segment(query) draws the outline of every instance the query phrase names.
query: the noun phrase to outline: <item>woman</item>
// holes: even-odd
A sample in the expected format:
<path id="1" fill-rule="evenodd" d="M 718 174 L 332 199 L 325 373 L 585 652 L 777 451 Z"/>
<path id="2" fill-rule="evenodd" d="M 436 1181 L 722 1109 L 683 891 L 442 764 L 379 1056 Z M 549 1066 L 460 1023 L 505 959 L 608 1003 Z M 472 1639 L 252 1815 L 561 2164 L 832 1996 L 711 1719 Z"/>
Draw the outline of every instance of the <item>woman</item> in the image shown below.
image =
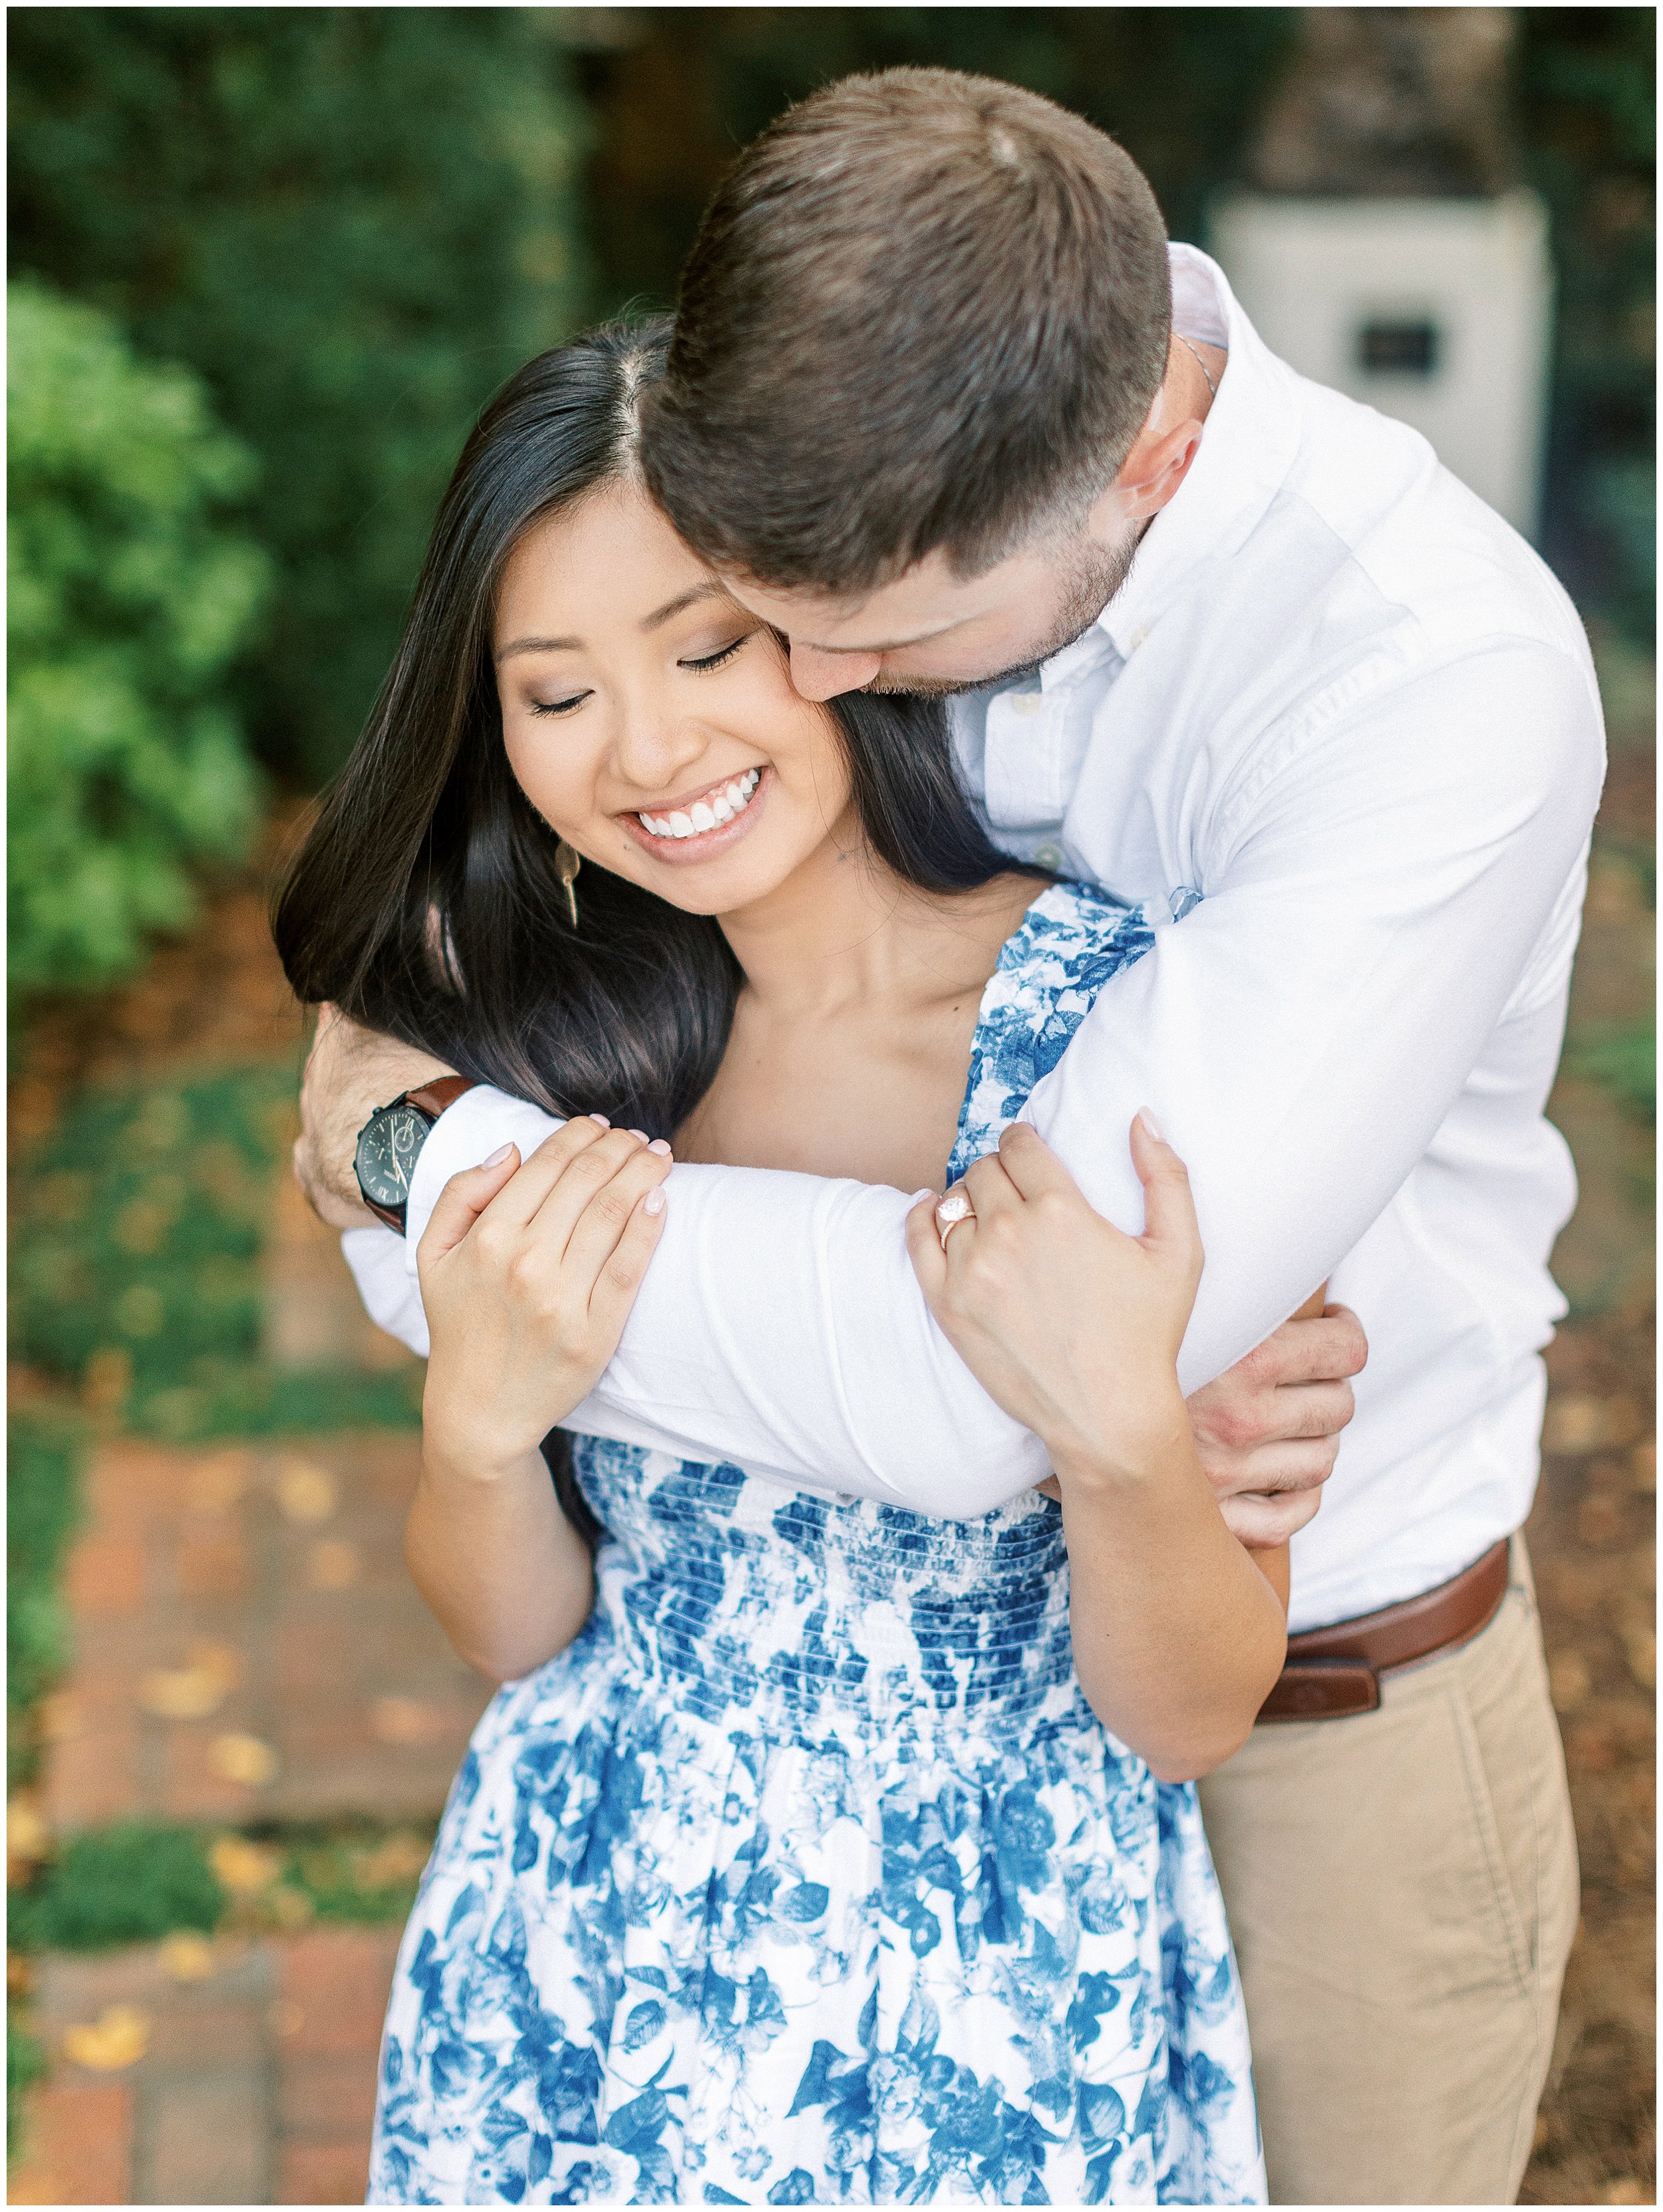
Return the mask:
<path id="1" fill-rule="evenodd" d="M 1016 1114 L 1105 981 L 1148 946 L 1143 923 L 1095 891 L 1016 870 L 985 841 L 954 783 L 940 711 L 914 699 L 800 700 L 776 641 L 685 551 L 636 482 L 637 411 L 662 357 L 656 333 L 608 331 L 533 362 L 485 412 L 447 494 L 403 646 L 364 738 L 302 852 L 279 906 L 277 936 L 295 988 L 572 1118 L 527 1162 L 509 1150 L 448 1186 L 418 1255 L 430 1336 L 421 1481 L 406 1536 L 412 1571 L 460 1651 L 505 1685 L 475 1732 L 406 1936 L 387 2020 L 371 2196 L 396 2203 L 1246 2202 L 1264 2196 L 1240 1990 L 1190 1779 L 1240 1743 L 1282 1662 L 1286 1558 L 1245 1553 L 1226 1531 L 1197 1463 L 1173 1367 L 1201 1262 L 1180 1167 L 1148 1123 L 1130 1139 L 1151 1206 L 1137 1241 L 1097 1218 Z M 934 1254 L 946 1276 L 1041 1215 L 1070 1224 L 1046 1312 L 1013 1319 L 1079 1341 L 1056 1400 L 1016 1407 L 1050 1448 L 1063 1506 L 1032 1492 L 982 1520 L 941 1522 L 585 1437 L 551 1440 L 609 1359 L 661 1224 L 671 1138 L 679 1156 L 923 1186 L 916 1225 L 955 1174 L 975 1203 Z"/>

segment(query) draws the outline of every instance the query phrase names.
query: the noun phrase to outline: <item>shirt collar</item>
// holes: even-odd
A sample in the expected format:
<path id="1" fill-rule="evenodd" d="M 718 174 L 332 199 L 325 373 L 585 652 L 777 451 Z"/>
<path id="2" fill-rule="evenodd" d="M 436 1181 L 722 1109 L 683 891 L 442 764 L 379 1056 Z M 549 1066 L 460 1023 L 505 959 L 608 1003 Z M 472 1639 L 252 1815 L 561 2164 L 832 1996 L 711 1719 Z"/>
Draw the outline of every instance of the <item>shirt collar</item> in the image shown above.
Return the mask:
<path id="1" fill-rule="evenodd" d="M 1192 246 L 1172 243 L 1168 247 L 1178 321 L 1195 330 L 1197 318 L 1185 308 L 1209 295 L 1227 336 L 1228 363 L 1203 428 L 1201 444 L 1184 483 L 1145 533 L 1126 580 L 1099 617 L 1099 625 L 1123 655 L 1129 655 L 1165 609 L 1208 565 L 1236 551 L 1259 520 L 1287 477 L 1298 448 L 1302 420 L 1297 378 L 1269 350 L 1242 310 L 1217 263 Z"/>

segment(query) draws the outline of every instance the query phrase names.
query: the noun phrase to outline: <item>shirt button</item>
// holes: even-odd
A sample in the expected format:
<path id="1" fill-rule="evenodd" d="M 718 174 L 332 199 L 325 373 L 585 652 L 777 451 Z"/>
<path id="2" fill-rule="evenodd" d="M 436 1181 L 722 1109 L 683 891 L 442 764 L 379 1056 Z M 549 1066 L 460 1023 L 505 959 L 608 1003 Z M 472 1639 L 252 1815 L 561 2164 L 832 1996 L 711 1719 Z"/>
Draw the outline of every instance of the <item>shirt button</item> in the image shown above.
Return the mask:
<path id="1" fill-rule="evenodd" d="M 1128 641 L 1130 650 L 1135 652 L 1145 642 L 1149 634 L 1148 628 L 1140 628 L 1132 633 Z"/>
<path id="2" fill-rule="evenodd" d="M 1060 868 L 1063 860 L 1062 853 L 1056 844 L 1047 842 L 1038 848 L 1033 855 L 1033 862 L 1042 868 L 1054 871 Z"/>
<path id="3" fill-rule="evenodd" d="M 1030 718 L 1040 713 L 1044 705 L 1043 694 L 1031 693 L 1014 695 L 1010 702 L 1012 712 L 1019 717 Z"/>

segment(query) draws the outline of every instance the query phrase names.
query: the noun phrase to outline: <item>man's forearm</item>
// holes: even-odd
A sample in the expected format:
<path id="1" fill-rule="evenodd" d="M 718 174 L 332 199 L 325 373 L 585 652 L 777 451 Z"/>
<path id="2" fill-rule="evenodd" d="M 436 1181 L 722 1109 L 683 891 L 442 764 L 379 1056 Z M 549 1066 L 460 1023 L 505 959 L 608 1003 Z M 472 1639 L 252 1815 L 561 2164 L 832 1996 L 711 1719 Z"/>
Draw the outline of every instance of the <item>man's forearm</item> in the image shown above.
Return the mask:
<path id="1" fill-rule="evenodd" d="M 565 1425 L 686 1457 L 724 1462 L 838 1493 L 862 1495 L 953 1518 L 983 1514 L 1039 1481 L 1047 1471 L 1044 1449 L 984 1393 L 930 1318 L 905 1252 L 905 1194 L 860 1183 L 764 1170 L 679 1164 L 668 1178 L 666 1227 L 617 1353 L 597 1389 Z M 506 1140 L 529 1152 L 557 1124 L 539 1110 L 482 1085 L 441 1117 L 419 1156 L 411 1189 L 405 1264 L 413 1275 L 415 1247 L 444 1182 Z"/>

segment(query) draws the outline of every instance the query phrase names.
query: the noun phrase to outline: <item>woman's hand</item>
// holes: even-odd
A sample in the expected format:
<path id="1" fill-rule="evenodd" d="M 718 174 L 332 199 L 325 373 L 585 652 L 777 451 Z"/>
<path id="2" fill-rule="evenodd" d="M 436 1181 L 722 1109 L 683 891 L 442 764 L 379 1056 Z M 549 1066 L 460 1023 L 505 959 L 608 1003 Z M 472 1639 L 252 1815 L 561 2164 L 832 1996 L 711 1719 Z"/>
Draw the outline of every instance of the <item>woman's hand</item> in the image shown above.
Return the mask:
<path id="1" fill-rule="evenodd" d="M 1106 1725 L 1168 1782 L 1207 1772 L 1241 1744 L 1282 1663 L 1285 1643 L 1286 1551 L 1250 1555 L 1228 1531 L 1199 1461 L 1175 1364 L 1200 1278 L 1203 1256 L 1185 1167 L 1145 1114 L 1132 1123 L 1131 1155 L 1147 1196 L 1144 1234 L 1130 1237 L 1097 1213 L 1033 1129 L 1017 1124 L 1003 1133 L 998 1154 L 971 1168 L 962 1187 L 977 1211 L 939 1241 L 933 1193 L 909 1215 L 909 1247 L 931 1307 L 945 1332 L 991 1395 L 1045 1443 L 1059 1479 L 1070 1571 L 1069 1621 L 1077 1676 L 1086 1697 Z"/>
<path id="2" fill-rule="evenodd" d="M 992 1397 L 1046 1444 L 1057 1472 L 1127 1472 L 1146 1464 L 1189 1425 L 1175 1364 L 1200 1279 L 1203 1255 L 1185 1168 L 1144 1114 L 1131 1124 L 1131 1154 L 1147 1196 L 1143 1235 L 1130 1237 L 1092 1208 L 1064 1167 L 1030 1127 L 1018 1122 L 1003 1132 L 998 1153 L 975 1163 L 961 1186 L 976 1210 L 941 1243 L 931 1193 L 908 1216 L 908 1246 L 927 1298 L 941 1328 Z"/>
<path id="3" fill-rule="evenodd" d="M 612 1130 L 600 1117 L 579 1117 L 554 1132 L 522 1165 L 513 1146 L 446 1184 L 418 1249 L 417 1265 L 432 1345 L 423 1405 L 426 1455 L 483 1472 L 519 1465 L 590 1391 L 614 1351 L 663 1225 L 665 1200 L 661 1187 L 673 1164 L 668 1146 L 628 1130 Z"/>

